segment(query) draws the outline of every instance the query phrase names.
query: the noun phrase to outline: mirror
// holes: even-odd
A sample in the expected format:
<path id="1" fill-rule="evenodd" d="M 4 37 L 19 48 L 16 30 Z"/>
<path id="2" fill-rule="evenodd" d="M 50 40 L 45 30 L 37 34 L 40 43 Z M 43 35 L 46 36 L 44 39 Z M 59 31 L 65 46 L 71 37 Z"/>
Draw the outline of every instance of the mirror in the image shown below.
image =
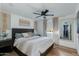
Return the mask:
<path id="1" fill-rule="evenodd" d="M 60 39 L 67 40 L 72 40 L 71 37 L 71 30 L 72 32 L 71 28 L 71 24 L 68 20 L 68 23 L 66 20 L 65 22 L 61 22 L 61 23 L 60 27 L 61 25 L 60 32 Z"/>

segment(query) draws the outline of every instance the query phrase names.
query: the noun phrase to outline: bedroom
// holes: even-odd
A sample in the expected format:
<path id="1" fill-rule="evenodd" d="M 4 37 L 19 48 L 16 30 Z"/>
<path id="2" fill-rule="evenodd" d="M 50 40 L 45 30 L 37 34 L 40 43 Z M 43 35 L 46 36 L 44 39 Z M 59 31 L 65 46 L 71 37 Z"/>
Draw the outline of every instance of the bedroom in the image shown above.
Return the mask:
<path id="1" fill-rule="evenodd" d="M 61 56 L 66 55 L 66 56 L 70 55 L 70 56 L 74 55 L 78 56 L 79 54 L 79 48 L 78 33 L 77 28 L 78 30 L 78 22 L 77 24 L 79 14 L 78 12 L 79 8 L 79 4 L 75 3 L 65 3 L 67 4 L 63 3 L 28 3 L 30 4 L 24 3 L 0 3 L 0 54 L 5 56 L 6 54 L 6 56 L 11 55 L 15 56 L 19 54 L 22 55 L 35 56 L 45 55 L 46 54 L 48 56 L 53 55 L 58 56 L 63 55 Z M 15 48 L 13 47 L 17 47 L 19 50 L 18 50 Z M 63 51 L 64 49 L 64 53 Z M 17 52 L 19 51 L 19 53 Z M 44 13 L 46 14 L 43 14 Z M 51 49 L 53 50 L 50 50 Z"/>

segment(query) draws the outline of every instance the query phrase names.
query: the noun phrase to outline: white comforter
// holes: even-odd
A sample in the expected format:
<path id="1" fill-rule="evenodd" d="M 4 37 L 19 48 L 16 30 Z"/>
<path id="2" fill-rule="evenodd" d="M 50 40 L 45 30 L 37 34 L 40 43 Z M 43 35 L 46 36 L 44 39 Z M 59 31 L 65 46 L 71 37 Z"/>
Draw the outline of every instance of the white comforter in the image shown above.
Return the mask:
<path id="1" fill-rule="evenodd" d="M 40 54 L 45 52 L 53 43 L 53 40 L 47 37 L 43 37 L 35 36 L 34 37 L 26 38 L 20 38 L 15 40 L 14 46 L 16 46 L 20 51 L 29 56 L 40 56 Z"/>

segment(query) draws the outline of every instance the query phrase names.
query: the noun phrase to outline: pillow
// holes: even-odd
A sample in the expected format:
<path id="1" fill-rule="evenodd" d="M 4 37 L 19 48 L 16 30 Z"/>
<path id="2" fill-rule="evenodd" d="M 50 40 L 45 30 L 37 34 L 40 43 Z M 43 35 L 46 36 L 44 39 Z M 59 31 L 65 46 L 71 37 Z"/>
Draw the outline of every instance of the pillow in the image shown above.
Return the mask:
<path id="1" fill-rule="evenodd" d="M 28 32 L 28 34 L 30 37 L 34 35 L 33 34 L 32 32 Z"/>
<path id="2" fill-rule="evenodd" d="M 32 37 L 33 35 L 33 33 L 32 32 L 28 32 L 26 33 L 22 33 L 24 37 Z"/>
<path id="3" fill-rule="evenodd" d="M 29 34 L 27 33 L 22 33 L 23 37 L 29 37 Z"/>
<path id="4" fill-rule="evenodd" d="M 22 33 L 16 33 L 15 36 L 16 39 L 23 37 Z"/>

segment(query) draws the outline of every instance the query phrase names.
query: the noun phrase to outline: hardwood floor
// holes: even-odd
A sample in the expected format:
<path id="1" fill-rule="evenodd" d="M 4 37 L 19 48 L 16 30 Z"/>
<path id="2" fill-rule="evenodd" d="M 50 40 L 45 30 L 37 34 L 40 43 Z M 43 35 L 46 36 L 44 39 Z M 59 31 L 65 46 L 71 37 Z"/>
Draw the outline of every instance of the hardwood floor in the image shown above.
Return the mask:
<path id="1" fill-rule="evenodd" d="M 57 45 L 58 46 L 54 46 L 56 47 L 52 49 L 47 55 L 48 56 L 78 56 L 78 55 L 75 49 L 70 48 Z"/>
<path id="2" fill-rule="evenodd" d="M 48 56 L 78 56 L 78 55 L 75 49 L 65 47 L 61 46 L 55 46 L 55 47 L 51 49 L 47 55 Z M 18 56 L 18 54 L 14 51 L 11 52 L 4 55 L 6 56 Z"/>

